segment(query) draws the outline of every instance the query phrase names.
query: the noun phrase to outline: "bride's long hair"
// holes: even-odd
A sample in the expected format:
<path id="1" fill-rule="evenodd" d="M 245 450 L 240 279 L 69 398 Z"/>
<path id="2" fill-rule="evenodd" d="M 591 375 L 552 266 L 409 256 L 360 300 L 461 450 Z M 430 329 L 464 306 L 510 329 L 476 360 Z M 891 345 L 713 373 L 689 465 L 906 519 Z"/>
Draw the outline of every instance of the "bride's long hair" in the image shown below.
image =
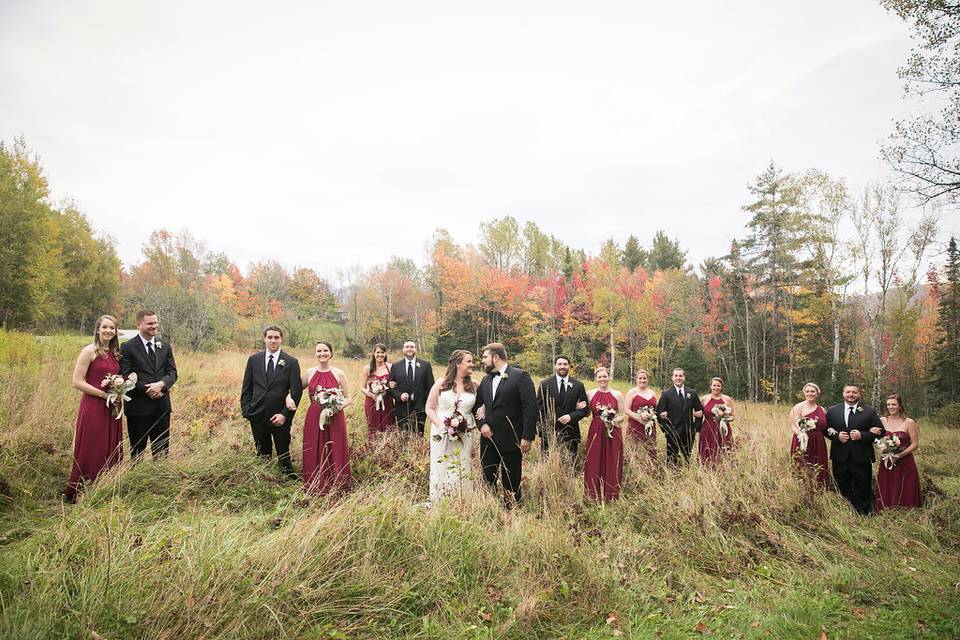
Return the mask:
<path id="1" fill-rule="evenodd" d="M 440 386 L 440 392 L 455 388 L 457 369 L 462 362 L 465 356 L 472 355 L 469 351 L 458 349 L 453 352 L 448 360 L 448 367 Z M 464 392 L 474 393 L 477 388 L 469 372 L 463 378 L 462 382 L 464 387 Z"/>

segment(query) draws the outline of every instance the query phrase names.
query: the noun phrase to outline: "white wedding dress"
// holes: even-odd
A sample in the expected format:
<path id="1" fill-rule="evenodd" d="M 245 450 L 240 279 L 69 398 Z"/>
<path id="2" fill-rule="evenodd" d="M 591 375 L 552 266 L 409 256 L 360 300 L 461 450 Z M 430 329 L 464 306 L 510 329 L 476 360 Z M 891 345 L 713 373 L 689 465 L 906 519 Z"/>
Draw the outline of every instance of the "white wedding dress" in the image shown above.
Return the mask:
<path id="1" fill-rule="evenodd" d="M 439 427 L 431 422 L 430 445 L 430 473 L 429 490 L 431 503 L 435 503 L 444 497 L 460 497 L 474 492 L 474 471 L 472 463 L 472 454 L 478 432 L 475 428 L 457 439 L 451 440 L 445 436 L 445 428 Z M 474 426 L 472 411 L 476 398 L 475 394 L 466 392 L 458 394 L 453 389 L 443 391 L 439 394 L 437 413 L 441 421 L 453 414 L 456 408 L 465 417 L 469 425 Z M 437 435 L 441 436 L 440 440 L 434 439 Z"/>

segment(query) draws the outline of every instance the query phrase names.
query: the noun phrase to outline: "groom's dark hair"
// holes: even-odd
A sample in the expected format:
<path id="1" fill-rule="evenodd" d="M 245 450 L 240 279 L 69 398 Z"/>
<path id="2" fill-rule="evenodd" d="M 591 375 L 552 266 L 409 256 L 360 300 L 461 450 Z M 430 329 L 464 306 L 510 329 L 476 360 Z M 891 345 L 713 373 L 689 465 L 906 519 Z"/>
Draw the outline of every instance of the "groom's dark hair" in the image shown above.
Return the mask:
<path id="1" fill-rule="evenodd" d="M 570 360 L 567 356 L 563 355 L 558 355 L 555 359 L 554 364 L 556 364 L 561 359 L 566 361 L 569 366 L 570 364 Z"/>
<path id="2" fill-rule="evenodd" d="M 489 351 L 491 355 L 495 355 L 499 356 L 502 361 L 507 361 L 507 352 L 505 346 L 501 343 L 496 342 L 494 343 L 490 343 L 483 347 L 483 351 Z"/>
<path id="3" fill-rule="evenodd" d="M 275 331 L 279 333 L 282 339 L 283 335 L 283 330 L 277 325 L 271 325 L 264 327 L 262 336 L 266 338 L 266 334 L 270 331 Z"/>

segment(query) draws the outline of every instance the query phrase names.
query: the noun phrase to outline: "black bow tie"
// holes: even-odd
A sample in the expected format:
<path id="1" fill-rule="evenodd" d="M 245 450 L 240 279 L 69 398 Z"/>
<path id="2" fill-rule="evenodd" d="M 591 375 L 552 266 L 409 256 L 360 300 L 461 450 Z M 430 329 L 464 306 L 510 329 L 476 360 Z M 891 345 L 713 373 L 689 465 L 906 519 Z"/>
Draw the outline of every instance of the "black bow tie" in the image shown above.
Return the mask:
<path id="1" fill-rule="evenodd" d="M 491 375 L 494 376 L 498 377 L 501 376 L 501 372 L 499 371 L 495 371 L 491 372 Z"/>

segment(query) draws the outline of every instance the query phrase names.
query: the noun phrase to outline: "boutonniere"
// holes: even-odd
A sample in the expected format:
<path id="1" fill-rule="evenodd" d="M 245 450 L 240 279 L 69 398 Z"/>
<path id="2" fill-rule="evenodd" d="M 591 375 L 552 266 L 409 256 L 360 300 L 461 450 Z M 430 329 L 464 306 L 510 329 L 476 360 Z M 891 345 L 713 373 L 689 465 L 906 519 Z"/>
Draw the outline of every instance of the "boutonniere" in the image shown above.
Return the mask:
<path id="1" fill-rule="evenodd" d="M 686 399 L 690 399 L 691 395 L 688 391 L 685 395 L 686 395 Z"/>
<path id="2" fill-rule="evenodd" d="M 154 341 L 157 349 L 161 349 L 163 346 L 163 344 L 161 340 L 157 339 Z"/>
<path id="3" fill-rule="evenodd" d="M 500 376 L 502 380 L 505 380 L 509 378 L 509 376 L 507 372 L 505 370 Z"/>
<path id="4" fill-rule="evenodd" d="M 278 367 L 282 367 L 285 366 L 285 360 L 282 358 L 278 360 L 277 365 Z"/>
<path id="5" fill-rule="evenodd" d="M 863 409 L 862 406 L 858 405 L 855 408 L 855 413 L 857 414 L 862 413 Z"/>
<path id="6" fill-rule="evenodd" d="M 418 360 L 415 365 L 416 368 L 420 368 L 421 366 L 421 362 Z"/>

